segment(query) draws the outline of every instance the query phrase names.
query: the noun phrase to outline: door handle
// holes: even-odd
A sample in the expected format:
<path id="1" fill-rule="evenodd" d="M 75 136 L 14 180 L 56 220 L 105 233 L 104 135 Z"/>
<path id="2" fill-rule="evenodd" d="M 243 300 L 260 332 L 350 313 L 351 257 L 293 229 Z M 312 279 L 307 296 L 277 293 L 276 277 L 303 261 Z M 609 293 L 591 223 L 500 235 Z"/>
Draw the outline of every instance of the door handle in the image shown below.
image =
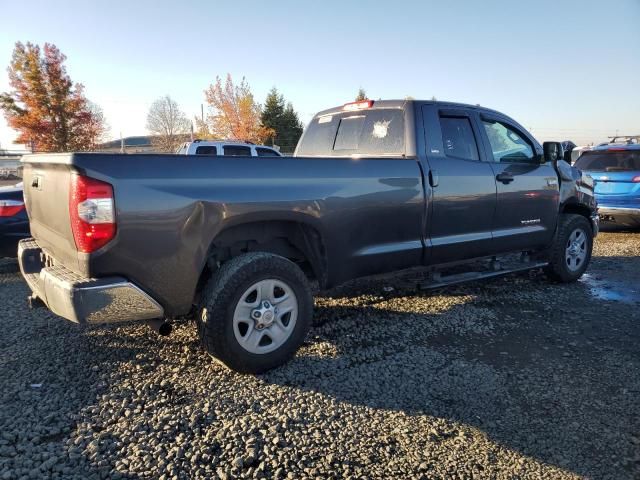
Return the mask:
<path id="1" fill-rule="evenodd" d="M 439 177 L 437 171 L 433 170 L 429 170 L 429 183 L 431 187 L 437 187 L 439 182 Z"/>
<path id="2" fill-rule="evenodd" d="M 514 177 L 509 173 L 502 172 L 496 176 L 496 180 L 497 180 L 505 184 L 507 184 L 513 181 L 514 181 Z"/>

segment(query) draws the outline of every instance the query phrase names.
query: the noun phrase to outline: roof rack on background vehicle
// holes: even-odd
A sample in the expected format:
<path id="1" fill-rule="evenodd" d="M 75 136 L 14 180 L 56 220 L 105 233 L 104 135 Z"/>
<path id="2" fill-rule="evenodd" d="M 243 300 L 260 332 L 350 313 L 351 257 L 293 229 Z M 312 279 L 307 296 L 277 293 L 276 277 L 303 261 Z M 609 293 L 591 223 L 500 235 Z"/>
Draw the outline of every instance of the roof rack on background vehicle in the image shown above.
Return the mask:
<path id="1" fill-rule="evenodd" d="M 607 138 L 611 140 L 607 143 L 623 143 L 634 144 L 632 143 L 639 144 L 640 142 L 640 135 L 617 135 L 615 136 L 608 136 Z"/>

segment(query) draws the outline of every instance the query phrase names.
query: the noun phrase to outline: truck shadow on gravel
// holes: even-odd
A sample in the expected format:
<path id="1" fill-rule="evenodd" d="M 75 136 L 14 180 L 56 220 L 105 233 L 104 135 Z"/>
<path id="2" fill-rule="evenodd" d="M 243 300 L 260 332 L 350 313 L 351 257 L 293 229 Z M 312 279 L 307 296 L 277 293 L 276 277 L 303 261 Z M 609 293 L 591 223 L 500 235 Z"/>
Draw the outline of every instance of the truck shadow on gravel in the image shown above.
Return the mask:
<path id="1" fill-rule="evenodd" d="M 569 470 L 575 474 L 599 478 L 632 478 L 640 474 L 639 433 L 640 358 L 638 351 L 640 320 L 634 302 L 601 301 L 588 282 L 565 285 L 550 284 L 542 274 L 530 273 L 523 276 L 511 276 L 483 284 L 472 284 L 429 293 L 410 293 L 406 288 L 385 293 L 378 286 L 356 284 L 317 300 L 316 323 L 309 344 L 291 364 L 262 376 L 265 381 L 324 394 L 347 404 L 384 411 L 398 411 L 410 415 L 426 415 L 444 419 L 451 427 L 428 435 L 432 442 L 446 442 L 454 431 L 470 430 L 477 441 L 485 435 L 492 441 L 528 457 Z M 640 258 L 610 257 L 596 260 L 591 275 L 598 277 L 611 266 L 625 262 L 613 280 L 623 285 L 626 273 L 640 271 Z M 350 296 L 360 296 L 359 307 L 339 304 Z"/>

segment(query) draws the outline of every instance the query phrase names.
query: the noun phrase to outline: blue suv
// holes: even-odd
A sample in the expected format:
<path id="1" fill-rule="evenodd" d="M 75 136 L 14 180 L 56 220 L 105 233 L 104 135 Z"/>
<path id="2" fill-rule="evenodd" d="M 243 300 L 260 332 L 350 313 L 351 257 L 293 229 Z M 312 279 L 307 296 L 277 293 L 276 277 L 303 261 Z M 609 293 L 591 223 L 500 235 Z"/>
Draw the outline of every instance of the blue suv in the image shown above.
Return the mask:
<path id="1" fill-rule="evenodd" d="M 598 204 L 598 211 L 601 219 L 604 223 L 640 229 L 640 137 L 626 137 L 622 143 L 614 143 L 602 144 L 590 151 L 584 152 L 575 163 L 575 167 L 591 175 L 595 182 L 595 194 Z"/>

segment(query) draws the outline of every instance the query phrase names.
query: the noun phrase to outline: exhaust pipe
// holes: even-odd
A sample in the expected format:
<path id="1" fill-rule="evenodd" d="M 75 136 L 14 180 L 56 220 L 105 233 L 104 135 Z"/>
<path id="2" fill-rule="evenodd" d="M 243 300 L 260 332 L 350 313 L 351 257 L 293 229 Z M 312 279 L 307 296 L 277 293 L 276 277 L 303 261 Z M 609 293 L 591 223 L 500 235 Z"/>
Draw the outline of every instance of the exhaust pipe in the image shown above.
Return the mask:
<path id="1" fill-rule="evenodd" d="M 28 297 L 27 298 L 28 305 L 30 310 L 46 307 L 45 303 L 35 294 L 33 294 Z"/>
<path id="2" fill-rule="evenodd" d="M 163 319 L 153 319 L 146 322 L 158 335 L 163 336 L 167 336 L 171 334 L 172 330 L 172 325 Z"/>

